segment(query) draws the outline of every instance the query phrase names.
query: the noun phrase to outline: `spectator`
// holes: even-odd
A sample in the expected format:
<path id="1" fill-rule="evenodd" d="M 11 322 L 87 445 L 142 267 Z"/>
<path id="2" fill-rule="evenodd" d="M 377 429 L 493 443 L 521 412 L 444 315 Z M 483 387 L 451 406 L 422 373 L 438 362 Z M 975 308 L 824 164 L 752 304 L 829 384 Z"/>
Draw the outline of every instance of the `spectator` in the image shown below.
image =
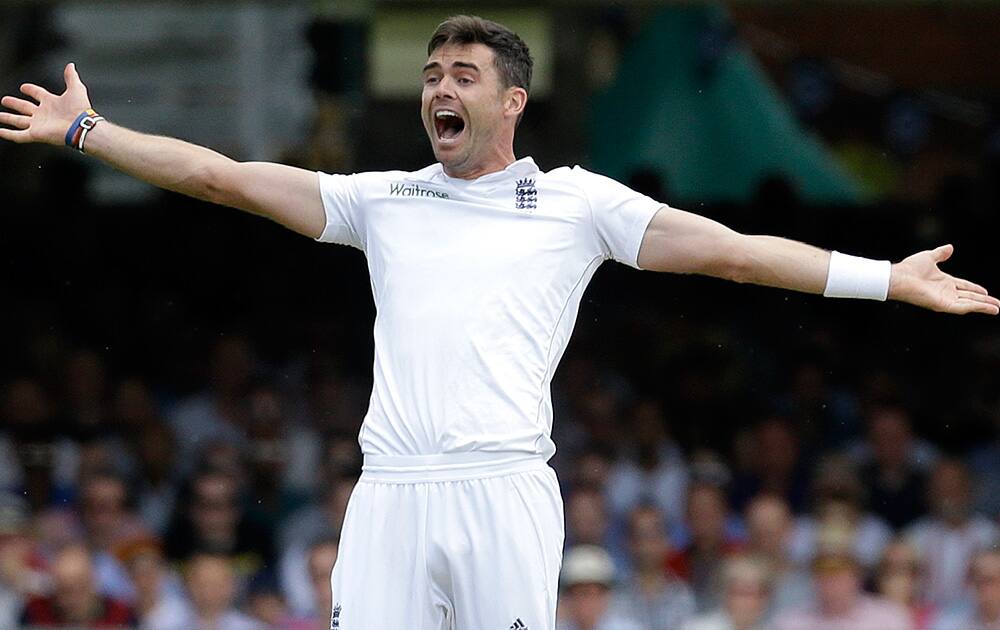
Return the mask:
<path id="1" fill-rule="evenodd" d="M 680 578 L 690 584 L 695 596 L 698 612 L 712 610 L 718 605 L 721 594 L 721 569 L 725 559 L 741 549 L 741 542 L 727 535 L 727 521 L 729 514 L 729 507 L 725 491 L 715 483 L 695 482 L 690 489 L 687 502 L 687 518 L 686 523 L 690 539 L 685 547 L 669 552 L 666 566 Z"/>
<path id="2" fill-rule="evenodd" d="M 178 461 L 183 466 L 188 467 L 197 460 L 197 454 L 208 444 L 218 441 L 240 444 L 246 442 L 243 421 L 246 412 L 245 400 L 255 369 L 254 353 L 248 340 L 238 335 L 221 337 L 211 349 L 208 374 L 209 386 L 206 390 L 179 402 L 168 416 L 180 451 Z"/>
<path id="3" fill-rule="evenodd" d="M 177 455 L 173 435 L 163 422 L 154 422 L 137 439 L 135 450 L 138 459 L 137 510 L 148 527 L 158 535 L 165 535 L 177 503 L 177 493 L 179 482 L 176 478 L 176 459 Z"/>
<path id="4" fill-rule="evenodd" d="M 235 604 L 237 586 L 235 574 L 229 560 L 223 556 L 204 553 L 199 553 L 192 557 L 187 568 L 186 577 L 188 595 L 192 603 L 196 620 L 195 625 L 200 630 L 263 630 L 264 625 L 237 610 Z"/>
<path id="5" fill-rule="evenodd" d="M 280 580 L 282 589 L 293 612 L 299 615 L 309 616 L 314 610 L 315 599 L 308 572 L 308 556 L 312 541 L 335 539 L 339 536 L 349 497 L 357 480 L 356 474 L 344 474 L 327 484 L 323 503 L 293 514 L 290 518 L 281 537 L 286 547 L 279 561 Z"/>
<path id="6" fill-rule="evenodd" d="M 614 581 L 615 568 L 610 556 L 604 549 L 591 545 L 581 545 L 569 549 L 565 555 L 561 575 L 564 590 L 559 607 L 560 620 L 557 624 L 557 630 L 643 630 L 641 626 L 610 611 L 611 591 Z"/>
<path id="7" fill-rule="evenodd" d="M 178 515 L 167 537 L 167 556 L 173 560 L 182 562 L 199 553 L 203 553 L 231 557 L 237 568 L 240 588 L 244 587 L 252 576 L 264 569 L 272 566 L 273 552 L 270 532 L 251 521 L 241 506 L 237 483 L 231 474 L 209 469 L 197 475 L 191 485 L 190 503 L 186 511 Z"/>
<path id="8" fill-rule="evenodd" d="M 610 542 L 610 535 L 609 516 L 604 492 L 599 488 L 592 486 L 579 486 L 572 490 L 567 499 L 565 508 L 566 520 L 566 532 L 567 546 L 584 544 L 588 545 L 605 546 Z"/>
<path id="9" fill-rule="evenodd" d="M 127 509 L 128 496 L 125 481 L 114 474 L 105 472 L 92 475 L 84 479 L 81 485 L 81 518 L 88 546 L 91 550 L 95 573 L 101 593 L 123 601 L 134 602 L 135 591 L 127 572 L 114 553 L 116 545 L 127 538 L 135 536 L 145 531 L 142 522 Z"/>
<path id="10" fill-rule="evenodd" d="M 936 458 L 936 451 L 926 443 L 917 440 L 913 434 L 910 416 L 906 410 L 897 406 L 878 406 L 867 415 L 867 441 L 854 448 L 854 455 L 861 465 L 861 477 L 864 481 L 870 510 L 896 529 L 906 526 L 926 511 L 926 474 Z"/>
<path id="11" fill-rule="evenodd" d="M 282 626 L 282 630 L 325 630 L 329 628 L 332 609 L 331 574 L 338 552 L 338 543 L 334 540 L 325 540 L 314 544 L 308 549 L 307 565 L 309 582 L 312 596 L 311 604 L 307 613 L 291 619 Z"/>
<path id="12" fill-rule="evenodd" d="M 778 496 L 765 494 L 754 498 L 748 505 L 746 511 L 746 523 L 748 531 L 748 553 L 766 565 L 771 582 L 770 616 L 787 609 L 803 606 L 813 599 L 812 579 L 808 571 L 793 562 L 788 555 L 793 528 L 792 516 L 787 503 Z"/>
<path id="13" fill-rule="evenodd" d="M 646 630 L 667 630 L 676 628 L 686 619 L 695 613 L 695 601 L 692 592 L 684 582 L 664 568 L 669 548 L 663 516 L 655 506 L 639 506 L 632 511 L 628 518 L 628 548 L 632 570 L 628 578 L 619 583 L 614 593 L 612 608 L 623 616 L 629 616 Z"/>
<path id="14" fill-rule="evenodd" d="M 974 595 L 971 603 L 961 605 L 941 616 L 932 626 L 932 630 L 994 630 L 1000 627 L 1000 547 L 994 546 L 978 551 L 972 558 L 969 577 Z"/>
<path id="15" fill-rule="evenodd" d="M 25 600 L 33 595 L 41 595 L 46 584 L 46 577 L 42 569 L 42 562 L 29 531 L 29 515 L 27 502 L 19 497 L 0 493 L 0 628 L 15 628 Z"/>
<path id="16" fill-rule="evenodd" d="M 122 438 L 121 450 L 125 452 L 129 463 L 129 479 L 133 481 L 136 498 L 136 510 L 148 528 L 162 536 L 166 531 L 176 500 L 178 481 L 176 477 L 176 444 L 172 433 L 160 415 L 147 384 L 138 379 L 127 379 L 120 382 L 116 388 L 112 406 L 114 422 Z"/>
<path id="17" fill-rule="evenodd" d="M 906 535 L 925 561 L 927 569 L 927 595 L 930 603 L 945 607 L 957 604 L 971 595 L 967 589 L 968 565 L 975 550 L 991 544 L 999 534 L 997 526 L 986 518 L 972 511 L 972 490 L 968 470 L 962 462 L 952 459 L 943 459 L 933 470 L 929 481 L 928 498 L 932 513 L 916 522 Z"/>
<path id="18" fill-rule="evenodd" d="M 875 588 L 877 593 L 888 600 L 899 604 L 908 610 L 916 630 L 925 630 L 933 617 L 935 611 L 934 607 L 926 603 L 923 598 L 923 584 L 924 570 L 923 565 L 915 549 L 904 540 L 898 538 L 888 545 L 878 566 L 875 578 Z"/>
<path id="19" fill-rule="evenodd" d="M 734 479 L 732 495 L 735 509 L 745 510 L 747 504 L 756 494 L 765 493 L 782 497 L 797 514 L 805 509 L 808 492 L 808 476 L 800 455 L 801 451 L 798 434 L 786 418 L 778 416 L 770 416 L 757 423 L 748 435 L 746 470 L 741 470 Z"/>
<path id="20" fill-rule="evenodd" d="M 986 443 L 974 449 L 968 459 L 970 469 L 975 487 L 975 506 L 978 511 L 996 520 L 1000 518 L 1000 394 L 992 388 L 991 395 L 996 398 L 990 406 L 989 415 L 993 433 L 993 437 Z"/>
<path id="21" fill-rule="evenodd" d="M 778 614 L 774 623 L 775 630 L 911 630 L 913 626 L 907 611 L 897 604 L 881 598 L 866 595 L 861 591 L 863 568 L 850 549 L 851 532 L 846 529 L 835 535 L 839 542 L 822 546 L 811 564 L 816 585 L 816 597 L 814 603 L 804 608 L 787 610 Z"/>
<path id="22" fill-rule="evenodd" d="M 850 537 L 853 556 L 867 569 L 873 568 L 881 557 L 882 551 L 892 537 L 892 531 L 882 519 L 864 510 L 864 488 L 854 464 L 844 456 L 829 456 L 819 464 L 814 483 L 814 506 L 812 515 L 798 519 L 792 541 L 791 556 L 794 562 L 807 565 L 816 552 L 818 541 L 818 533 L 832 526 L 846 529 Z"/>
<path id="23" fill-rule="evenodd" d="M 127 570 L 135 588 L 135 610 L 138 617 L 140 630 L 184 630 L 193 626 L 193 614 L 187 601 L 184 597 L 179 582 L 169 569 L 165 561 L 159 540 L 147 537 L 138 537 L 121 545 L 118 550 L 118 556 Z"/>
<path id="24" fill-rule="evenodd" d="M 339 536 L 349 499 L 358 478 L 358 471 L 353 468 L 345 470 L 328 466 L 323 478 L 320 500 L 297 510 L 287 517 L 277 535 L 277 544 L 279 552 L 286 553 L 293 547 L 305 545 L 318 539 Z"/>
<path id="25" fill-rule="evenodd" d="M 101 596 L 97 589 L 91 557 L 87 549 L 82 546 L 71 546 L 60 551 L 53 560 L 51 568 L 52 584 L 52 595 L 47 597 L 36 597 L 29 600 L 22 615 L 21 626 L 108 628 L 133 628 L 137 625 L 134 613 L 126 603 L 110 598 Z"/>
<path id="26" fill-rule="evenodd" d="M 728 560 L 723 570 L 723 607 L 719 610 L 694 618 L 681 626 L 683 630 L 762 630 L 767 627 L 766 623 L 769 593 L 769 574 L 765 563 L 746 556 L 738 556 Z"/>
<path id="27" fill-rule="evenodd" d="M 637 404 L 631 416 L 630 446 L 612 467 L 608 481 L 607 496 L 610 509 L 617 519 L 625 520 L 632 509 L 646 502 L 657 506 L 671 527 L 683 519 L 682 509 L 688 483 L 688 473 L 683 454 L 680 449 L 667 433 L 666 422 L 661 405 L 657 402 L 647 399 Z"/>

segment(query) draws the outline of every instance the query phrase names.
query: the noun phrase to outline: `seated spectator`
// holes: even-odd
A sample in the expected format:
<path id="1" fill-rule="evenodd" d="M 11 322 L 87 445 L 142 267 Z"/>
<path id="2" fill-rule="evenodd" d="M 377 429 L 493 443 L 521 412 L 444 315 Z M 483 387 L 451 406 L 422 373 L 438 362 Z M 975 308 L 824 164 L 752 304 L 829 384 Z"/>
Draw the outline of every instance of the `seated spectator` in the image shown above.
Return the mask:
<path id="1" fill-rule="evenodd" d="M 974 595 L 971 603 L 957 606 L 941 615 L 931 626 L 932 630 L 994 630 L 1000 627 L 1000 547 L 993 546 L 977 552 L 972 558 L 969 577 Z"/>
<path id="2" fill-rule="evenodd" d="M 773 495 L 759 495 L 749 503 L 746 510 L 746 524 L 748 532 L 748 554 L 766 564 L 771 581 L 770 616 L 786 609 L 800 607 L 811 601 L 814 595 L 811 576 L 806 569 L 792 561 L 789 555 L 789 549 L 793 528 L 792 516 L 787 503 L 780 497 Z"/>
<path id="3" fill-rule="evenodd" d="M 762 493 L 771 494 L 783 498 L 795 513 L 805 510 L 808 493 L 808 475 L 804 467 L 798 433 L 785 417 L 772 416 L 759 421 L 747 435 L 748 442 L 744 448 L 745 458 L 733 481 L 732 498 L 736 509 L 745 511 L 747 503 L 755 496 Z"/>
<path id="4" fill-rule="evenodd" d="M 727 560 L 723 570 L 723 605 L 721 609 L 702 615 L 690 620 L 680 627 L 684 630 L 762 630 L 767 627 L 767 611 L 769 607 L 769 574 L 765 563 L 747 556 L 739 556 Z"/>
<path id="5" fill-rule="evenodd" d="M 229 560 L 224 556 L 199 553 L 190 560 L 186 573 L 187 592 L 194 609 L 195 619 L 194 627 L 209 630 L 263 630 L 266 626 L 234 608 L 237 589 L 236 576 Z"/>
<path id="6" fill-rule="evenodd" d="M 282 630 L 325 630 L 329 629 L 332 608 L 331 573 L 338 554 L 338 543 L 334 540 L 326 540 L 314 544 L 309 548 L 307 563 L 309 583 L 312 597 L 311 605 L 308 613 L 291 619 L 282 626 Z"/>
<path id="7" fill-rule="evenodd" d="M 975 508 L 981 513 L 995 519 L 1000 519 L 1000 399 L 992 404 L 991 412 L 994 437 L 986 443 L 974 449 L 969 456 L 968 461 L 974 484 Z M 994 390 L 992 395 L 1000 398 L 1000 394 Z"/>
<path id="8" fill-rule="evenodd" d="M 207 377 L 209 387 L 204 391 L 180 401 L 169 413 L 169 421 L 174 433 L 179 451 L 178 462 L 188 474 L 193 464 L 198 461 L 197 455 L 208 444 L 219 441 L 243 445 L 246 439 L 243 423 L 246 411 L 246 395 L 256 368 L 253 348 L 248 340 L 238 335 L 222 336 L 211 349 Z"/>
<path id="9" fill-rule="evenodd" d="M 186 630 L 193 626 L 193 612 L 182 591 L 175 575 L 173 575 L 165 561 L 159 539 L 140 537 L 122 544 L 117 551 L 117 555 L 128 571 L 136 592 L 135 609 L 141 630 Z"/>
<path id="10" fill-rule="evenodd" d="M 937 457 L 935 449 L 925 442 L 918 440 L 913 434 L 911 417 L 904 408 L 893 406 L 880 406 L 873 409 L 867 416 L 867 438 L 852 449 L 852 454 L 860 465 L 861 477 L 864 481 L 869 509 L 895 529 L 907 526 L 926 511 L 926 475 Z"/>
<path id="11" fill-rule="evenodd" d="M 929 602 L 942 607 L 951 607 L 971 597 L 967 583 L 969 564 L 974 550 L 990 545 L 1000 534 L 997 526 L 985 517 L 973 512 L 971 479 L 964 463 L 953 459 L 945 459 L 940 461 L 934 469 L 929 480 L 928 497 L 931 513 L 914 524 L 905 534 L 925 562 L 927 569 L 927 595 Z"/>
<path id="12" fill-rule="evenodd" d="M 570 492 L 567 498 L 565 507 L 566 527 L 566 547 L 584 544 L 589 545 L 606 546 L 610 543 L 611 535 L 610 520 L 604 493 L 600 488 L 592 486 L 578 486 Z"/>
<path id="13" fill-rule="evenodd" d="M 615 568 L 610 556 L 604 549 L 591 545 L 581 545 L 569 549 L 565 555 L 561 575 L 563 593 L 558 609 L 560 618 L 557 624 L 557 630 L 644 630 L 641 626 L 610 611 L 612 587 L 615 581 Z"/>
<path id="14" fill-rule="evenodd" d="M 132 610 L 126 603 L 103 596 L 98 591 L 93 566 L 89 552 L 82 546 L 70 546 L 58 552 L 51 565 L 52 591 L 51 596 L 31 598 L 27 603 L 21 618 L 22 626 L 37 627 L 136 628 L 136 619 Z"/>
<path id="15" fill-rule="evenodd" d="M 911 630 L 913 625 L 907 611 L 896 603 L 862 593 L 863 568 L 851 548 L 852 534 L 848 528 L 850 523 L 844 522 L 842 526 L 829 525 L 820 535 L 821 540 L 819 550 L 812 563 L 816 594 L 815 601 L 806 607 L 786 610 L 778 614 L 774 621 L 774 629 L 782 630 Z"/>
<path id="16" fill-rule="evenodd" d="M 849 459 L 841 456 L 831 456 L 821 461 L 814 479 L 814 499 L 813 514 L 797 519 L 791 545 L 791 557 L 794 562 L 804 565 L 809 564 L 817 549 L 818 533 L 831 526 L 848 529 L 852 553 L 865 569 L 873 568 L 879 560 L 885 545 L 892 539 L 892 531 L 882 519 L 864 509 L 864 489 L 856 468 Z"/>
<path id="17" fill-rule="evenodd" d="M 683 520 L 682 508 L 688 483 L 688 473 L 683 453 L 667 432 L 664 414 L 660 404 L 651 400 L 644 400 L 635 407 L 631 415 L 631 430 L 627 432 L 630 438 L 628 447 L 612 466 L 608 480 L 607 493 L 609 507 L 616 518 L 624 520 L 632 509 L 642 504 L 651 504 L 657 507 L 671 526 Z"/>
<path id="18" fill-rule="evenodd" d="M 655 506 L 641 506 L 634 509 L 629 516 L 627 542 L 632 567 L 628 578 L 620 582 L 614 592 L 612 608 L 624 617 L 630 617 L 646 630 L 670 630 L 678 627 L 680 623 L 694 614 L 695 604 L 693 593 L 683 581 L 664 568 L 669 548 L 663 516 Z"/>
<path id="19" fill-rule="evenodd" d="M 199 552 L 233 558 L 237 572 L 239 590 L 245 587 L 250 578 L 266 567 L 273 566 L 272 538 L 269 531 L 249 519 L 240 500 L 237 483 L 233 475 L 215 470 L 208 470 L 198 474 L 193 480 L 189 504 L 177 514 L 167 537 L 166 551 L 169 558 L 182 563 Z"/>
<path id="20" fill-rule="evenodd" d="M 43 562 L 31 534 L 29 524 L 30 517 L 27 502 L 19 497 L 0 493 L 0 628 L 15 628 L 26 598 L 43 594 L 48 578 L 43 571 Z"/>
<path id="21" fill-rule="evenodd" d="M 915 549 L 904 540 L 898 539 L 887 545 L 875 575 L 875 588 L 877 593 L 888 600 L 898 603 L 909 611 L 916 630 L 925 630 L 933 617 L 935 608 L 923 599 L 923 587 L 924 567 Z"/>
<path id="22" fill-rule="evenodd" d="M 289 515 L 277 534 L 277 549 L 284 554 L 294 547 L 302 548 L 311 541 L 339 536 L 346 512 L 347 504 L 358 478 L 357 470 L 327 469 L 322 485 L 323 489 L 318 501 L 305 506 Z"/>
<path id="23" fill-rule="evenodd" d="M 718 484 L 705 482 L 695 482 L 690 488 L 687 503 L 687 514 L 686 525 L 690 541 L 682 548 L 671 551 L 667 558 L 667 568 L 691 586 L 694 593 L 698 611 L 702 612 L 714 609 L 718 605 L 721 594 L 721 568 L 726 558 L 741 550 L 742 542 L 727 535 L 727 520 L 729 516 L 729 507 L 726 493 Z"/>
<path id="24" fill-rule="evenodd" d="M 123 601 L 134 602 L 135 590 L 127 572 L 114 553 L 115 547 L 123 541 L 143 533 L 145 529 L 139 518 L 129 510 L 127 486 L 122 478 L 109 472 L 100 472 L 89 476 L 82 481 L 80 515 L 87 543 L 90 549 L 100 592 Z"/>
<path id="25" fill-rule="evenodd" d="M 341 473 L 324 485 L 326 489 L 319 504 L 308 506 L 292 514 L 279 535 L 279 543 L 283 548 L 278 567 L 280 584 L 289 606 L 296 615 L 309 616 L 314 612 L 315 601 L 308 570 L 309 551 L 315 541 L 337 539 L 340 534 L 349 498 L 358 478 L 355 472 Z"/>

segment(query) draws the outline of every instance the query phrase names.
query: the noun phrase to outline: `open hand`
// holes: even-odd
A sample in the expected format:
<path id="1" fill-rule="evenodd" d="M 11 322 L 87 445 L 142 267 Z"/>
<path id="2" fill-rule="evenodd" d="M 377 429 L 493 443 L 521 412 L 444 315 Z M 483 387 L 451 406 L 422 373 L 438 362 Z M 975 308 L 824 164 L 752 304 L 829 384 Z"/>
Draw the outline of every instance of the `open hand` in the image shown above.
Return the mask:
<path id="1" fill-rule="evenodd" d="M 19 89 L 33 101 L 11 96 L 4 96 L 0 101 L 0 105 L 14 112 L 0 111 L 0 138 L 18 143 L 44 143 L 62 146 L 65 142 L 65 134 L 79 114 L 92 106 L 87 91 L 76 70 L 75 64 L 69 63 L 64 70 L 66 89 L 61 95 L 56 95 L 37 85 L 25 82 Z"/>
<path id="2" fill-rule="evenodd" d="M 953 245 L 945 245 L 932 250 L 928 250 L 912 255 L 892 266 L 892 273 L 890 283 L 889 298 L 909 303 L 932 310 L 957 314 L 978 313 L 997 315 L 1000 311 L 1000 300 L 989 295 L 985 288 L 972 282 L 946 274 L 938 268 L 938 264 L 949 259 L 954 251 Z"/>

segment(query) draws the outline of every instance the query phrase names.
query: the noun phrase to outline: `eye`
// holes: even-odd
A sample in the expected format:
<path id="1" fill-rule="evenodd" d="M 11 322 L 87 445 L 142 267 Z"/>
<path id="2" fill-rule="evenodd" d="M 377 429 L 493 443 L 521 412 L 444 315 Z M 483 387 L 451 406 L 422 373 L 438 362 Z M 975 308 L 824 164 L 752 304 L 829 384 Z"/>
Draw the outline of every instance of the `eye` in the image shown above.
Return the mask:
<path id="1" fill-rule="evenodd" d="M 456 81 L 461 85 L 470 85 L 474 82 L 471 78 L 467 77 L 461 77 Z"/>
<path id="2" fill-rule="evenodd" d="M 432 85 L 436 83 L 438 79 L 434 76 L 428 76 L 424 78 L 424 83 L 430 85 Z"/>

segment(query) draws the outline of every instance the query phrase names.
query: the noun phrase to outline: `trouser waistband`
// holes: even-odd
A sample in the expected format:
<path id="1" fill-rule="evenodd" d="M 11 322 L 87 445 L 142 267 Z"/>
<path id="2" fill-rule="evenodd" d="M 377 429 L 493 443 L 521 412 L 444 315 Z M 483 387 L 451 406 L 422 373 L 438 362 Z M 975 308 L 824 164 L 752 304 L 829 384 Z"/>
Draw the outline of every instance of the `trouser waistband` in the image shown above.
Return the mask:
<path id="1" fill-rule="evenodd" d="M 513 453 L 461 452 L 445 454 L 409 456 L 364 455 L 362 480 L 391 482 L 396 483 L 418 483 L 466 480 L 512 474 L 547 468 L 544 457 L 536 454 Z"/>

